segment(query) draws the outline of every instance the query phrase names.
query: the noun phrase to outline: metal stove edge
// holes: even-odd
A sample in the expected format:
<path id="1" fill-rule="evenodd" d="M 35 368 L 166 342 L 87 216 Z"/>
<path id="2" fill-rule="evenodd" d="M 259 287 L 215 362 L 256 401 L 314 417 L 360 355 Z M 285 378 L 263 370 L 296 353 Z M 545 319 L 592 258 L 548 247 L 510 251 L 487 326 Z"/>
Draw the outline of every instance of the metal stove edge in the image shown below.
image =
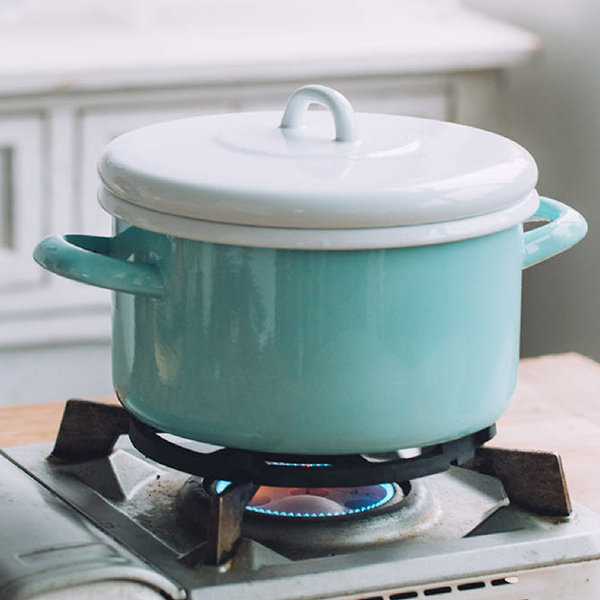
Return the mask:
<path id="1" fill-rule="evenodd" d="M 72 508 L 53 491 L 30 476 L 4 452 L 0 451 L 0 600 L 18 600 L 42 597 L 66 589 L 78 589 L 87 584 L 113 581 L 136 582 L 136 594 L 142 589 L 154 591 L 154 598 L 186 598 L 186 592 L 172 579 L 146 563 L 99 528 L 93 526 L 87 518 Z"/>
<path id="2" fill-rule="evenodd" d="M 0 465 L 2 481 L 12 481 L 0 496 L 2 527 L 26 523 L 29 531 L 54 523 L 44 538 L 50 540 L 49 547 L 76 548 L 78 539 L 84 545 L 108 548 L 108 555 L 80 561 L 78 571 L 81 576 L 134 579 L 172 598 L 184 598 L 188 589 L 191 598 L 261 597 L 274 600 L 280 598 L 356 597 L 356 589 L 366 598 L 370 590 L 403 589 L 447 581 L 550 567 L 558 561 L 567 564 L 595 564 L 600 557 L 600 517 L 577 504 L 570 519 L 541 518 L 510 506 L 492 515 L 488 520 L 504 531 L 424 544 L 417 540 L 338 556 L 291 562 L 263 553 L 268 558 L 261 560 L 262 548 L 254 542 L 244 541 L 241 555 L 255 555 L 246 565 L 226 571 L 213 567 L 187 568 L 163 544 L 138 526 L 130 525 L 139 542 L 152 542 L 150 556 L 141 557 L 116 541 L 117 516 L 97 494 L 87 494 L 88 505 L 97 508 L 94 526 L 81 512 L 81 506 L 74 511 L 66 506 L 77 507 L 82 498 L 76 481 L 69 482 L 70 493 L 52 491 L 52 467 L 44 460 L 50 449 L 48 445 L 5 449 Z M 34 567 L 29 564 L 29 578 L 21 572 L 11 578 L 9 556 L 33 555 L 24 543 L 20 553 L 3 546 L 0 552 L 0 582 L 0 600 L 28 599 L 26 582 L 38 577 L 36 585 L 55 585 L 64 576 L 70 576 L 64 566 L 43 567 L 44 559 Z M 24 517 L 11 517 L 4 508 L 12 503 Z M 469 566 L 457 572 L 456 563 Z M 70 532 L 75 540 L 63 540 Z M 63 539 L 51 539 L 59 531 Z M 435 576 L 431 572 L 431 563 L 436 565 Z M 9 530 L 6 539 L 14 539 Z"/>

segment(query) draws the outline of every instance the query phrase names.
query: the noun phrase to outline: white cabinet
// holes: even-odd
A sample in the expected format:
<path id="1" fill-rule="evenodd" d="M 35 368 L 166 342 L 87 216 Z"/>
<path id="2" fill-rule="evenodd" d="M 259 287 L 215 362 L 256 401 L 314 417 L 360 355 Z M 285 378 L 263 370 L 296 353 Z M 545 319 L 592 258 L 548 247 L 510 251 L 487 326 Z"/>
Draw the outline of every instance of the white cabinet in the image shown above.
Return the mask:
<path id="1" fill-rule="evenodd" d="M 0 294 L 13 292 L 34 286 L 40 282 L 43 275 L 31 260 L 31 252 L 43 232 L 43 221 L 47 213 L 47 199 L 43 197 L 42 138 L 42 120 L 36 116 L 20 116 L 0 115 Z"/>

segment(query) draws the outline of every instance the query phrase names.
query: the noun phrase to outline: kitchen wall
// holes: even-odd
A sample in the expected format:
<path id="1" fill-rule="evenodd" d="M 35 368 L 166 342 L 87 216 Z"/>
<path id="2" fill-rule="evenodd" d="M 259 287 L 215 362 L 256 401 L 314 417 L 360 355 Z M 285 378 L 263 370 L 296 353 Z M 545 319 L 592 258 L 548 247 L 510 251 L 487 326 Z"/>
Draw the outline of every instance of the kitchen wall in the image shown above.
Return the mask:
<path id="1" fill-rule="evenodd" d="M 584 242 L 566 253 L 524 273 L 524 293 L 522 354 L 530 355 L 576 350 L 600 360 L 600 153 L 600 11 L 600 2 L 595 0 L 467 0 L 470 6 L 540 34 L 545 50 L 532 64 L 512 69 L 506 76 L 507 85 L 505 110 L 507 127 L 505 133 L 521 143 L 534 154 L 540 169 L 539 192 L 566 202 L 580 210 L 588 219 L 590 231 Z"/>

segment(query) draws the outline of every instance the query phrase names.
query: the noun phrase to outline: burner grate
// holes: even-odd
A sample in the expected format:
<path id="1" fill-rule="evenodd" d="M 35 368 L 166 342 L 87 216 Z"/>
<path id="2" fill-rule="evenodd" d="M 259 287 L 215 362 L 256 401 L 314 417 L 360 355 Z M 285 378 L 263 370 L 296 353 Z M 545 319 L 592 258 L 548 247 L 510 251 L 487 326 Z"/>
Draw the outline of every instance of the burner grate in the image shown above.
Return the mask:
<path id="1" fill-rule="evenodd" d="M 273 454 L 227 448 L 205 453 L 200 452 L 181 446 L 162 437 L 160 431 L 130 416 L 129 436 L 134 446 L 147 457 L 169 467 L 211 480 L 235 481 L 240 483 L 249 482 L 259 485 L 286 487 L 346 487 L 408 481 L 447 470 L 450 466 L 464 463 L 473 457 L 477 448 L 495 436 L 495 425 L 458 439 L 421 448 L 417 455 L 406 458 L 394 452 L 374 460 L 367 455 L 326 455 L 322 456 Z M 305 468 L 304 465 L 316 465 L 320 468 Z"/>

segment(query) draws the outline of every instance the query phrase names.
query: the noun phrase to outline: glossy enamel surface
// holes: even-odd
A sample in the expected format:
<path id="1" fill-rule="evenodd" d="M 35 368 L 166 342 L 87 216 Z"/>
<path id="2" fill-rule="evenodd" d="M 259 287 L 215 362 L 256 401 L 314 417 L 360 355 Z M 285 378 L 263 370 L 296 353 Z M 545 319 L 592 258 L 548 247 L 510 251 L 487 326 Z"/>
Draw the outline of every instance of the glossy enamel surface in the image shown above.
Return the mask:
<path id="1" fill-rule="evenodd" d="M 44 268 L 65 277 L 100 287 L 128 293 L 161 298 L 165 293 L 162 276 L 154 265 L 137 263 L 115 258 L 111 255 L 119 255 L 119 246 L 127 236 L 119 238 L 107 238 L 92 236 L 70 234 L 62 237 L 50 236 L 41 241 L 35 249 L 33 258 Z"/>
<path id="2" fill-rule="evenodd" d="M 584 237 L 587 227 L 582 216 L 562 203 L 543 198 L 536 216 L 551 222 L 524 235 L 520 224 L 497 233 L 450 243 L 402 248 L 338 251 L 295 250 L 238 246 L 188 240 L 140 229 L 118 219 L 114 238 L 83 236 L 48 237 L 37 246 L 34 257 L 45 268 L 75 280 L 116 290 L 113 315 L 113 381 L 120 400 L 139 419 L 168 432 L 214 444 L 269 452 L 323 454 L 387 451 L 452 439 L 489 426 L 503 413 L 514 388 L 517 370 L 522 269 L 566 249 Z"/>
<path id="3" fill-rule="evenodd" d="M 562 252 L 581 240 L 586 234 L 588 229 L 587 223 L 582 215 L 568 206 L 555 200 L 547 198 L 542 198 L 539 207 L 534 216 L 534 220 L 548 221 L 548 224 L 525 233 L 524 268 L 532 266 Z"/>
<path id="4" fill-rule="evenodd" d="M 99 203 L 112 215 L 145 229 L 160 233 L 170 232 L 177 237 L 193 240 L 256 247 L 316 250 L 339 250 L 387 248 L 395 248 L 436 244 L 477 237 L 503 230 L 529 219 L 539 206 L 539 197 L 535 190 L 505 209 L 471 218 L 408 226 L 348 229 L 333 229 L 321 228 L 311 229 L 253 226 L 211 222 L 168 214 L 137 206 L 120 199 L 103 187 L 99 192 Z"/>
<path id="5" fill-rule="evenodd" d="M 317 228 L 346 229 L 419 225 L 470 218 L 504 210 L 527 196 L 535 187 L 538 169 L 531 155 L 515 142 L 483 130 L 447 122 L 391 115 L 354 113 L 349 102 L 336 91 L 321 86 L 309 86 L 294 93 L 285 111 L 214 115 L 161 123 L 126 133 L 109 144 L 99 162 L 99 173 L 108 191 L 129 206 L 130 222 L 143 227 L 135 207 L 175 216 L 218 223 L 281 228 Z M 327 106 L 327 111 L 308 111 L 308 106 L 314 102 Z M 178 231 L 162 230 L 166 234 L 180 235 Z"/>
<path id="6" fill-rule="evenodd" d="M 118 234 L 131 240 L 132 246 L 122 250 L 143 257 L 153 252 L 170 295 L 162 300 L 116 293 L 114 309 L 113 372 L 116 392 L 128 410 L 144 421 L 183 436 L 227 446 L 275 452 L 328 453 L 383 451 L 455 438 L 493 423 L 504 410 L 515 386 L 518 352 L 520 296 L 523 234 L 520 226 L 489 236 L 445 245 L 355 252 L 310 252 L 228 246 L 171 238 L 128 227 L 120 221 Z"/>

